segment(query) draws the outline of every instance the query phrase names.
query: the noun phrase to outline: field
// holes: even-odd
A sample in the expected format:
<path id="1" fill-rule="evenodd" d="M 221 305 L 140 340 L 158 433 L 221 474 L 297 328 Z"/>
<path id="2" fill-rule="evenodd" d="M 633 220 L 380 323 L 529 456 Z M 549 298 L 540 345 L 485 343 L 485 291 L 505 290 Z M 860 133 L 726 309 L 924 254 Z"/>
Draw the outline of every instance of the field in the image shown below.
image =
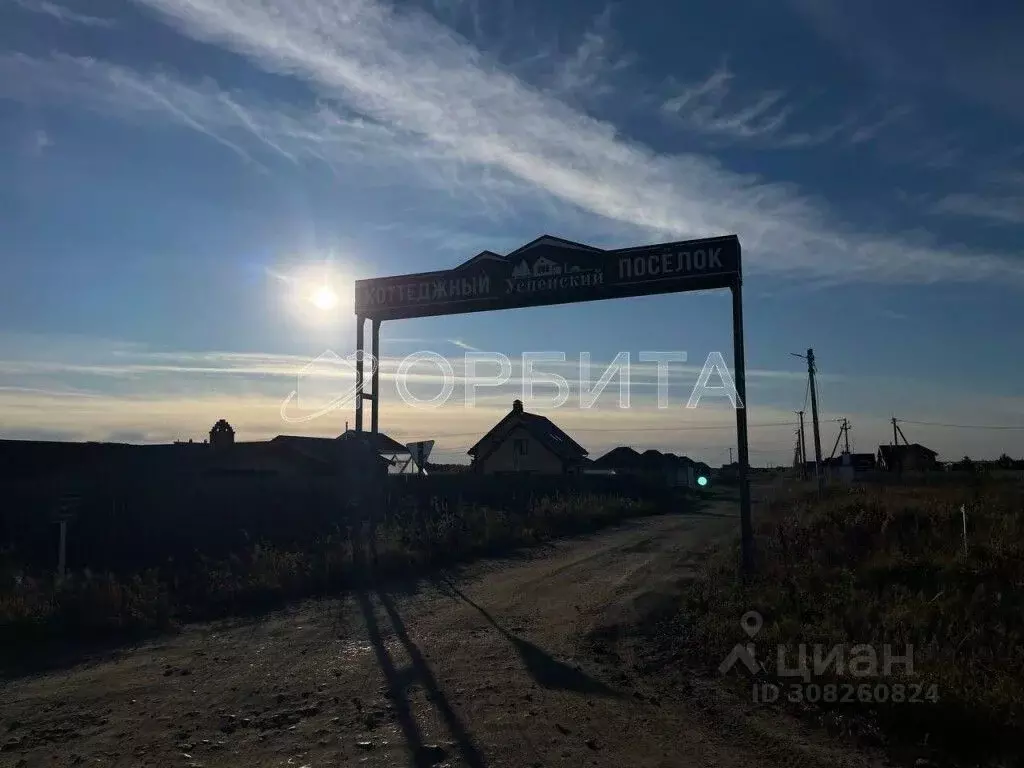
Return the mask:
<path id="1" fill-rule="evenodd" d="M 737 644 L 752 643 L 761 667 L 754 677 L 739 664 L 724 678 L 749 703 L 754 681 L 774 683 L 782 695 L 774 706 L 794 710 L 831 729 L 855 735 L 921 765 L 952 760 L 966 763 L 1020 759 L 1024 726 L 1024 492 L 1018 482 L 988 478 L 969 483 L 831 488 L 821 497 L 808 490 L 782 491 L 756 522 L 757 574 L 744 585 L 736 571 L 736 546 L 718 551 L 680 595 L 676 606 L 645 632 L 644 666 L 655 670 L 676 669 L 689 679 L 696 675 L 722 681 L 720 666 Z M 814 646 L 846 660 L 846 668 L 814 663 Z M 755 610 L 763 623 L 751 639 L 741 629 L 740 618 Z M 878 663 L 855 665 L 851 657 L 869 658 L 860 646 L 870 646 Z M 807 677 L 798 676 L 801 643 L 805 648 Z M 839 693 L 831 702 L 819 694 L 831 683 Z M 886 670 L 882 661 L 885 648 L 895 662 Z M 844 689 L 856 691 L 852 700 L 842 701 Z M 817 690 L 813 701 L 802 691 Z M 912 657 L 910 668 L 898 658 Z M 814 686 L 791 687 L 802 680 Z"/>
<path id="2" fill-rule="evenodd" d="M 627 518 L 653 513 L 659 508 L 652 502 L 608 494 L 562 493 L 529 498 L 503 508 L 470 504 L 418 509 L 394 510 L 373 527 L 348 517 L 325 523 L 315 535 L 249 541 L 236 539 L 229 550 L 221 539 L 212 554 L 203 551 L 201 542 L 191 550 L 181 547 L 168 559 L 154 557 L 146 568 L 74 568 L 60 586 L 51 573 L 27 570 L 14 552 L 8 552 L 0 567 L 0 642 L 10 663 L 27 655 L 45 656 L 60 646 L 126 640 L 169 629 L 183 623 L 265 611 L 299 598 L 337 593 L 354 587 L 372 573 L 372 580 L 385 581 L 565 536 L 596 530 Z M 137 551 L 118 559 L 134 565 L 139 562 Z M 309 527 L 300 521 L 294 528 Z"/>

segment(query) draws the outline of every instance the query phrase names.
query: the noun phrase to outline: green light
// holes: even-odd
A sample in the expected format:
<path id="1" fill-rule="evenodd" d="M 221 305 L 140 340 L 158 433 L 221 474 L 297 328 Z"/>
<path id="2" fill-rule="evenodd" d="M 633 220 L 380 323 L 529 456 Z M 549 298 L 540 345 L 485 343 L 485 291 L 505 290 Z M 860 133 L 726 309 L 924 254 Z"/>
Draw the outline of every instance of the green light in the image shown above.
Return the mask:
<path id="1" fill-rule="evenodd" d="M 708 483 L 708 479 L 704 476 L 698 476 L 697 481 L 698 485 L 702 487 L 706 486 Z"/>

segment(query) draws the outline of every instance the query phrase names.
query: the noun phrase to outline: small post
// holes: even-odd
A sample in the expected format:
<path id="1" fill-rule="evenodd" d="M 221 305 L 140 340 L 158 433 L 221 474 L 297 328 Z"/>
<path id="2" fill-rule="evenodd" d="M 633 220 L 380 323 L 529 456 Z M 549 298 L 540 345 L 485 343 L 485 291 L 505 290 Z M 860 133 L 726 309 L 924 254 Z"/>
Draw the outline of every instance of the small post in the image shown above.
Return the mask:
<path id="1" fill-rule="evenodd" d="M 57 574 L 57 581 L 58 585 L 62 584 L 65 578 L 66 564 L 67 519 L 63 516 L 59 521 L 60 529 Z"/>
<path id="2" fill-rule="evenodd" d="M 967 557 L 968 553 L 968 544 L 966 522 L 966 512 L 965 505 L 961 505 L 962 520 L 963 530 L 963 542 L 964 556 Z"/>

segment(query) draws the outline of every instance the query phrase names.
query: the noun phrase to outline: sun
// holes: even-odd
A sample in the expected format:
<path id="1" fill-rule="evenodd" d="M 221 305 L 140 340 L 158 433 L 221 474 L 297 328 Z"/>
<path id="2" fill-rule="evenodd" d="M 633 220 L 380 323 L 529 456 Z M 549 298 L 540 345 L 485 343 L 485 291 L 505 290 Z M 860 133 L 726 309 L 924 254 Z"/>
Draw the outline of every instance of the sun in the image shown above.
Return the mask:
<path id="1" fill-rule="evenodd" d="M 335 330 L 349 320 L 355 291 L 354 280 L 343 264 L 337 264 L 331 259 L 318 259 L 291 257 L 288 262 L 277 268 L 267 268 L 267 272 L 279 290 L 280 307 L 286 315 L 308 329 Z"/>
<path id="2" fill-rule="evenodd" d="M 310 302 L 318 309 L 324 312 L 327 312 L 335 308 L 339 302 L 339 298 L 337 294 L 331 286 L 326 284 L 318 287 L 313 291 L 309 298 Z"/>

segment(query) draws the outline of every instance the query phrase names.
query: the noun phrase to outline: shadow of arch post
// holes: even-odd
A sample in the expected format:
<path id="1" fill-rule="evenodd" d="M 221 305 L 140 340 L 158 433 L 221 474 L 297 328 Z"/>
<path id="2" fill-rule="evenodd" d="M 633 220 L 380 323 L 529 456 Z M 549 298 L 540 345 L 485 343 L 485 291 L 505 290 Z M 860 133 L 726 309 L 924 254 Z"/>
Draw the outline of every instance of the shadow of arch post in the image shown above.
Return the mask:
<path id="1" fill-rule="evenodd" d="M 356 344 L 357 348 L 355 420 L 356 432 L 363 432 L 363 401 L 371 401 L 371 433 L 378 431 L 379 397 L 379 365 L 373 365 L 371 392 L 364 392 L 364 321 L 372 320 L 372 347 L 374 362 L 378 357 L 380 324 L 390 320 L 540 306 L 669 293 L 729 288 L 732 294 L 735 385 L 738 401 L 736 411 L 741 533 L 741 570 L 745 577 L 752 573 L 754 562 L 750 499 L 743 326 L 741 249 L 738 237 L 734 235 L 608 250 L 545 235 L 504 256 L 486 250 L 453 269 L 360 280 L 355 283 Z"/>

